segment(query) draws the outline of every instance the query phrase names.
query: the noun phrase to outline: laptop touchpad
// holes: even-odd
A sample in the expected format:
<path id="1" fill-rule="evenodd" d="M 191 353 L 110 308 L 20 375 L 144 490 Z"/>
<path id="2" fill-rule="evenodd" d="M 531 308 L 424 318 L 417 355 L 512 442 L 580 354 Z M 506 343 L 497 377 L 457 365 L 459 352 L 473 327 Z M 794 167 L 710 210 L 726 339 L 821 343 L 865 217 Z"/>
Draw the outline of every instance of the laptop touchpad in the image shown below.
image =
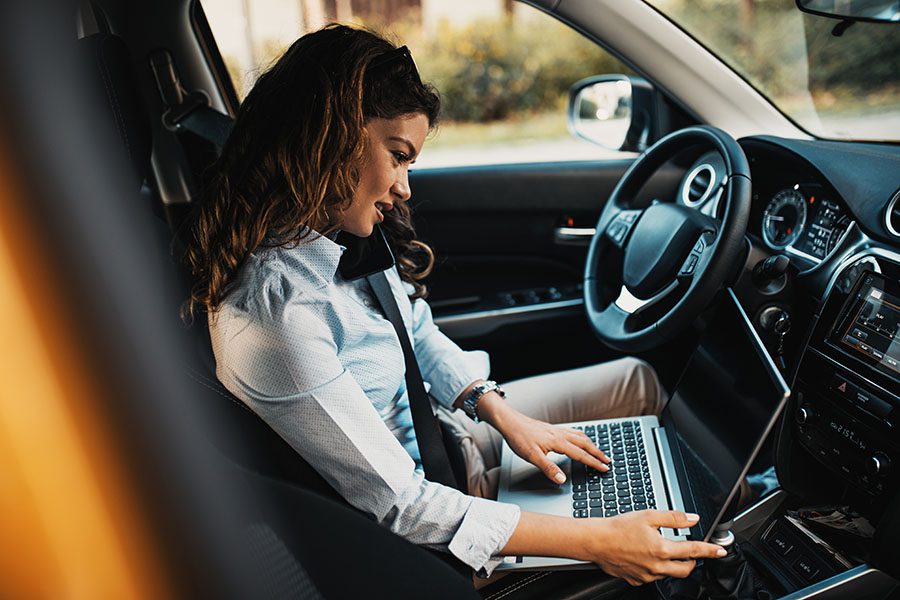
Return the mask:
<path id="1" fill-rule="evenodd" d="M 562 492 L 561 486 L 551 481 L 540 469 L 516 455 L 511 453 L 511 458 L 509 487 L 510 491 L 533 491 L 544 490 Z M 547 457 L 557 464 L 563 471 L 569 480 L 571 460 L 564 455 L 551 452 Z"/>

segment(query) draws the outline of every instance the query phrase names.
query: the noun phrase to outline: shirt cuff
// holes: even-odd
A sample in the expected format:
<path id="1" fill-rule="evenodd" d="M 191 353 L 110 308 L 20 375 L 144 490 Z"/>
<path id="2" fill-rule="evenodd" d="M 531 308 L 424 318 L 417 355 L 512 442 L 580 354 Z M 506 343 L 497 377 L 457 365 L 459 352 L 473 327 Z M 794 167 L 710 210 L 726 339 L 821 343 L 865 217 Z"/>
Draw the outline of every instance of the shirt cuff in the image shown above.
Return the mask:
<path id="1" fill-rule="evenodd" d="M 454 403 L 464 390 L 476 380 L 488 378 L 490 371 L 490 361 L 486 352 L 478 350 L 461 352 L 458 360 L 443 362 L 439 376 L 441 380 L 439 384 L 434 385 L 432 394 L 439 403 L 448 408 L 452 409 Z"/>
<path id="2" fill-rule="evenodd" d="M 502 559 L 496 555 L 508 542 L 519 521 L 521 510 L 517 505 L 503 503 L 475 497 L 472 502 L 455 534 L 449 544 L 448 549 L 453 555 L 473 569 L 479 577 L 488 577 L 500 563 Z"/>

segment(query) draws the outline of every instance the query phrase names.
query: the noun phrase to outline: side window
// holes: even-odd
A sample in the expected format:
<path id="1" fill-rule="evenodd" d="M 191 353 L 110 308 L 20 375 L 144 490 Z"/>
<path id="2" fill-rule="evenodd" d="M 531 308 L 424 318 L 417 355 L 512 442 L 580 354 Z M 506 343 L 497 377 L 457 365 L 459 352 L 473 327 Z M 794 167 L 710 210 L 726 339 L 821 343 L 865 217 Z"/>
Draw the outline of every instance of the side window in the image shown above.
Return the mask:
<path id="1" fill-rule="evenodd" d="M 633 154 L 610 150 L 574 137 L 568 130 L 566 109 L 570 85 L 591 75 L 632 72 L 608 52 L 551 17 L 531 7 L 504 0 L 456 0 L 452 3 L 418 0 L 256 0 L 203 0 L 203 7 L 239 96 L 243 98 L 257 77 L 296 38 L 333 20 L 365 26 L 410 47 L 423 79 L 436 85 L 443 102 L 441 126 L 428 142 L 415 168 L 419 169 L 476 165 L 592 160 L 625 157 Z"/>

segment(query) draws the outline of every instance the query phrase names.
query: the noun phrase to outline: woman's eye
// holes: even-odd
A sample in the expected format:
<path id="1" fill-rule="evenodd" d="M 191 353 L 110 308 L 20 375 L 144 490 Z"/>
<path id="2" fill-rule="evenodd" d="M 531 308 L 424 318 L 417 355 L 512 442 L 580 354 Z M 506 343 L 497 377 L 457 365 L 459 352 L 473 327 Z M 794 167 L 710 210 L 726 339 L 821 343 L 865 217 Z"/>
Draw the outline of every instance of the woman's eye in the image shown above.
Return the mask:
<path id="1" fill-rule="evenodd" d="M 402 152 L 393 152 L 392 154 L 397 161 L 402 164 L 409 162 L 409 156 L 406 154 Z"/>

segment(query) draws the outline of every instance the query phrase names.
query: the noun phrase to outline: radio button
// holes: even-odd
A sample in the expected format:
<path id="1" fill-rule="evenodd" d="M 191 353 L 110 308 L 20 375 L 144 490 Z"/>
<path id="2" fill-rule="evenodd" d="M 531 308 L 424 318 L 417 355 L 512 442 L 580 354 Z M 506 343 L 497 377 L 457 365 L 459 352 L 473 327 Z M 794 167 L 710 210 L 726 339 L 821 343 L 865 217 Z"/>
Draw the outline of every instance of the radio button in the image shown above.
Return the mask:
<path id="1" fill-rule="evenodd" d="M 864 390 L 857 387 L 855 390 L 855 401 L 858 406 L 879 417 L 885 417 L 890 413 L 892 408 L 890 404 Z"/>
<path id="2" fill-rule="evenodd" d="M 830 388 L 843 397 L 851 398 L 854 392 L 855 386 L 839 375 L 834 375 L 831 381 Z"/>
<path id="3" fill-rule="evenodd" d="M 851 383 L 844 378 L 838 375 L 833 375 L 830 385 L 831 390 L 835 392 L 842 397 L 849 400 L 864 410 L 878 417 L 885 417 L 891 412 L 892 406 L 887 402 L 863 389 L 856 385 Z"/>

